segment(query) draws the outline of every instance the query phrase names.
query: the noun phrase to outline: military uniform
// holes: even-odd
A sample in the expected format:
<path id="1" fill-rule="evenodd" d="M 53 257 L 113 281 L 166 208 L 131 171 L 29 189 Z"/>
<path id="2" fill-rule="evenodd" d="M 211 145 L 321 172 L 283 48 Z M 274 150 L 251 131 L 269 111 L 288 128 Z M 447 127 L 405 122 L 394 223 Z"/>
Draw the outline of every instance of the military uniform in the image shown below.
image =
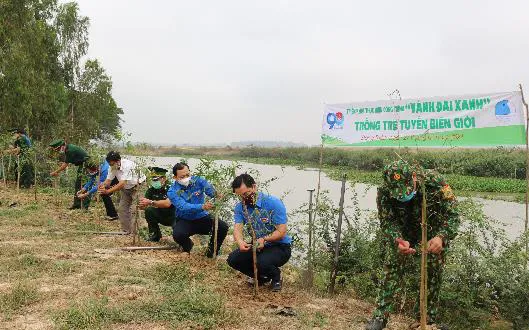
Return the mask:
<path id="1" fill-rule="evenodd" d="M 374 318 L 387 322 L 389 315 L 395 311 L 396 295 L 401 292 L 402 279 L 406 276 L 416 278 L 416 287 L 418 292 L 420 275 L 421 227 L 422 191 L 421 184 L 425 185 L 427 209 L 427 241 L 439 235 L 443 241 L 443 251 L 439 254 L 429 253 L 427 259 L 428 283 L 428 315 L 431 322 L 436 319 L 443 268 L 450 241 L 456 236 L 460 221 L 456 206 L 456 199 L 451 189 L 437 172 L 422 170 L 401 160 L 385 167 L 384 174 L 384 184 L 378 188 L 377 199 L 377 205 L 382 237 L 382 261 L 384 265 L 382 283 L 378 297 L 376 309 L 373 314 Z M 417 252 L 413 255 L 405 255 L 399 254 L 396 241 L 397 237 L 407 241 Z M 416 173 L 417 177 L 416 187 L 414 188 L 413 177 L 412 173 Z M 416 302 L 415 311 L 419 313 L 418 302 Z"/>
<path id="2" fill-rule="evenodd" d="M 89 157 L 86 151 L 80 147 L 73 144 L 65 144 L 64 140 L 57 140 L 49 144 L 50 147 L 55 148 L 65 145 L 65 149 L 64 152 L 59 159 L 58 161 L 77 166 L 77 170 L 74 191 L 74 200 L 71 209 L 81 208 L 81 200 L 77 197 L 76 192 L 81 189 L 81 182 L 83 171 L 84 163 Z"/>
<path id="3" fill-rule="evenodd" d="M 162 235 L 160 229 L 159 224 L 167 226 L 173 227 L 176 221 L 175 213 L 175 209 L 173 205 L 169 208 L 157 208 L 150 206 L 145 209 L 145 218 L 148 224 L 148 228 L 151 241 L 159 241 Z M 167 199 L 167 190 L 169 189 L 169 185 L 165 184 L 161 188 L 157 189 L 151 186 L 145 193 L 145 198 L 152 200 L 163 200 Z"/>
<path id="4" fill-rule="evenodd" d="M 29 138 L 18 130 L 16 130 L 15 133 L 21 133 L 16 139 L 12 145 L 16 148 L 20 148 L 19 154 L 19 161 L 16 161 L 14 169 L 15 173 L 15 181 L 18 181 L 18 167 L 21 166 L 20 173 L 20 185 L 25 188 L 29 188 L 34 182 L 34 169 L 32 160 L 30 159 L 29 150 L 31 146 L 31 142 Z"/>

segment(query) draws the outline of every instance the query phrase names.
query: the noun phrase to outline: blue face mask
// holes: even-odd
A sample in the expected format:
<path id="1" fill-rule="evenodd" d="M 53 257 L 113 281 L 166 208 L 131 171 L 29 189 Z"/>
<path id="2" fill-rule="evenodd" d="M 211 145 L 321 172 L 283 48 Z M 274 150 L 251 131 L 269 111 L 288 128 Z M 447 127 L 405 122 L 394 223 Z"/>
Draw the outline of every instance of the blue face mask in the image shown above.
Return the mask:
<path id="1" fill-rule="evenodd" d="M 415 197 L 416 193 L 416 191 L 414 191 L 409 194 L 401 198 L 397 198 L 398 201 L 401 202 L 408 202 Z"/>
<path id="2" fill-rule="evenodd" d="M 159 181 L 152 181 L 151 183 L 151 187 L 155 189 L 160 189 L 162 187 L 162 183 L 158 180 Z"/>

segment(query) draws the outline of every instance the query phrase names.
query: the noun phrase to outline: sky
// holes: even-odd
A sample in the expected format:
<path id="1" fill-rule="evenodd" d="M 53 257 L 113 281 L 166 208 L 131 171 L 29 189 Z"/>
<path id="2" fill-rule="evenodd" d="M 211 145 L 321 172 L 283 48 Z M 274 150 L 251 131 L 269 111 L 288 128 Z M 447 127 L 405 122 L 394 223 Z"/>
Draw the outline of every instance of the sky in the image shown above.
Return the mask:
<path id="1" fill-rule="evenodd" d="M 217 1 L 77 0 L 81 14 L 90 18 L 88 57 L 99 59 L 113 80 L 113 97 L 124 111 L 122 129 L 132 134 L 132 141 L 165 144 L 225 144 L 236 141 L 259 140 L 288 141 L 319 145 L 323 103 L 387 100 L 389 94 L 397 88 L 403 98 L 514 91 L 521 82 L 529 95 L 529 1 L 446 0 L 442 1 L 278 1 L 223 0 Z"/>

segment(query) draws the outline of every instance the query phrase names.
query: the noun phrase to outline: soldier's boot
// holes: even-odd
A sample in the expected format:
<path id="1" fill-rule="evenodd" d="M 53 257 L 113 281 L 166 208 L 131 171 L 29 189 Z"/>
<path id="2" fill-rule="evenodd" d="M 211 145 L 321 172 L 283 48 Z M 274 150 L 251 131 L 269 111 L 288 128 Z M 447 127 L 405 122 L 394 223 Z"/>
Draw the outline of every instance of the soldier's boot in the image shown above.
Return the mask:
<path id="1" fill-rule="evenodd" d="M 149 228 L 149 237 L 147 240 L 147 241 L 152 242 L 159 242 L 162 236 L 160 229 L 159 228 Z"/>
<path id="2" fill-rule="evenodd" d="M 369 321 L 368 322 L 365 327 L 365 330 L 382 330 L 386 327 L 387 323 L 387 320 L 380 318 L 374 318 Z"/>

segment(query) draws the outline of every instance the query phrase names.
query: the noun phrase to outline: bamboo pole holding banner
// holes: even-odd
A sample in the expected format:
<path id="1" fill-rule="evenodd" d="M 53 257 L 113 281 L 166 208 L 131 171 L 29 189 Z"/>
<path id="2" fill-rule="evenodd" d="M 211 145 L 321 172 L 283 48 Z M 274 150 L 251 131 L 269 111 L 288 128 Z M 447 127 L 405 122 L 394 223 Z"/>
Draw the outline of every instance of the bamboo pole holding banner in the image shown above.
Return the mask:
<path id="1" fill-rule="evenodd" d="M 322 143 L 320 147 L 319 160 L 318 178 L 316 194 L 315 209 L 315 211 L 312 219 L 313 223 L 316 223 L 316 219 L 318 214 L 319 206 L 319 202 L 321 183 L 321 175 L 323 163 L 323 147 L 324 149 L 323 142 Z M 315 242 L 311 242 L 314 244 L 315 246 Z"/>
<path id="2" fill-rule="evenodd" d="M 331 295 L 334 294 L 334 291 L 338 265 L 340 249 L 341 239 L 341 229 L 343 216 L 343 212 L 344 198 L 346 187 L 346 181 L 347 175 L 343 174 L 342 180 L 341 193 L 339 205 L 339 209 L 338 222 L 336 232 L 335 253 L 331 275 L 329 288 L 329 292 Z"/>
<path id="3" fill-rule="evenodd" d="M 525 216 L 524 235 L 527 236 L 528 231 L 529 215 L 529 110 L 527 102 L 525 100 L 522 86 L 523 85 L 519 84 L 519 88 L 521 93 L 522 98 L 522 102 L 525 108 L 526 122 L 526 180 L 527 188 L 526 186 L 525 205 Z M 529 243 L 527 237 L 525 239 L 525 250 L 526 256 L 528 256 L 529 248 Z M 527 261 L 525 267 L 527 270 Z"/>

